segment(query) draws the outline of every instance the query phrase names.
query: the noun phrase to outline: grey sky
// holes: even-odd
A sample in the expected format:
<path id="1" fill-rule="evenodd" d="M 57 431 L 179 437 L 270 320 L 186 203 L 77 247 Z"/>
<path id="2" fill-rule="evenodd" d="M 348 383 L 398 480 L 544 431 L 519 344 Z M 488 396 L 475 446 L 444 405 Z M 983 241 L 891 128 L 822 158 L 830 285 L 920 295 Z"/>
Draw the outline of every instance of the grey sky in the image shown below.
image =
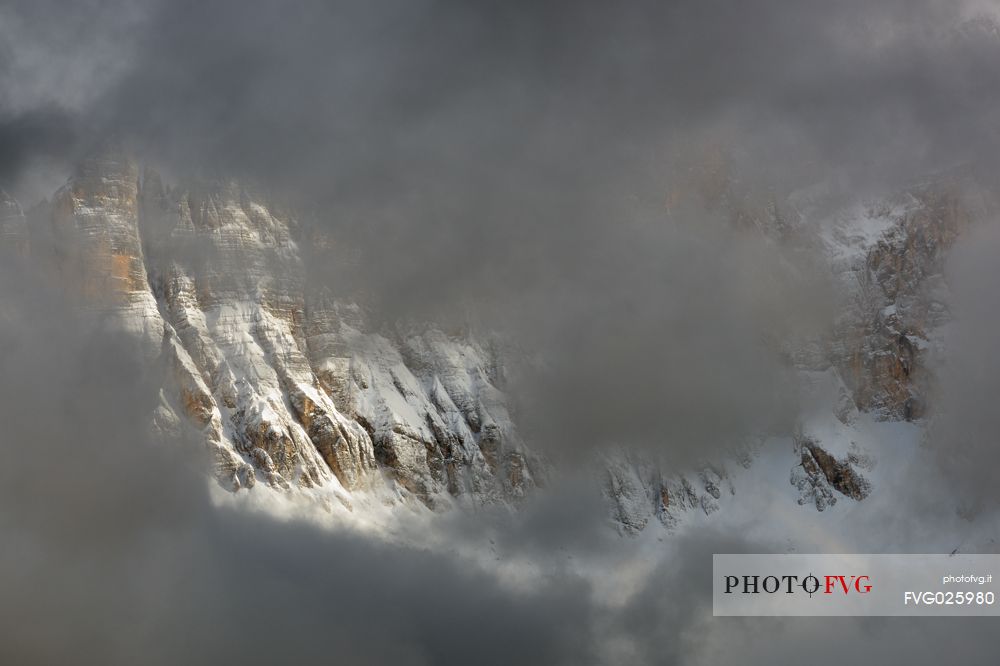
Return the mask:
<path id="1" fill-rule="evenodd" d="M 392 196 L 474 195 L 480 189 L 554 170 L 568 178 L 601 180 L 618 171 L 626 181 L 649 170 L 640 160 L 664 160 L 683 141 L 709 140 L 726 144 L 765 175 L 784 180 L 816 177 L 839 167 L 870 178 L 898 179 L 950 161 L 990 156 L 997 129 L 988 101 L 996 101 L 996 38 L 969 19 L 997 9 L 990 3 L 884 0 L 875 3 L 768 0 L 751 4 L 714 1 L 637 2 L 621 8 L 597 2 L 460 3 L 443 0 L 269 4 L 89 0 L 71 4 L 46 1 L 4 3 L 0 71 L 7 94 L 1 106 L 6 126 L 58 108 L 64 122 L 50 121 L 54 131 L 127 133 L 158 159 L 242 172 L 367 208 Z"/>
<path id="2" fill-rule="evenodd" d="M 0 182 L 29 206 L 60 183 L 72 162 L 112 136 L 174 179 L 225 173 L 257 182 L 294 201 L 304 216 L 361 249 L 361 264 L 310 266 L 315 285 L 365 293 L 374 320 L 387 327 L 412 317 L 476 322 L 546 356 L 549 374 L 520 386 L 528 420 L 559 455 L 591 443 L 655 445 L 677 466 L 712 456 L 735 436 L 785 423 L 794 410 L 794 389 L 774 341 L 823 328 L 837 306 L 806 250 L 781 247 L 725 227 L 717 211 L 696 204 L 667 212 L 667 193 L 688 184 L 687 168 L 718 148 L 738 190 L 785 193 L 820 180 L 840 183 L 842 197 L 882 190 L 961 162 L 995 185 L 1000 97 L 1000 41 L 995 24 L 974 19 L 1000 13 L 996 3 L 925 0 L 813 0 L 470 3 L 448 0 L 254 2 L 14 0 L 0 2 Z M 596 498 L 575 483 L 517 517 L 442 520 L 457 540 L 496 534 L 499 555 L 539 561 L 545 582 L 527 593 L 458 558 L 212 506 L 197 461 L 148 446 L 144 423 L 156 399 L 115 340 L 76 321 L 39 276 L 5 258 L 0 268 L 0 586 L 0 662 L 20 663 L 211 663 L 333 659 L 345 663 L 753 663 L 881 661 L 936 664 L 958 649 L 967 663 L 995 663 L 984 625 L 973 622 L 722 621 L 706 616 L 708 553 L 780 547 L 736 534 L 698 533 L 674 540 L 642 593 L 611 610 L 565 562 L 563 547 L 614 563 Z M 987 232 L 954 266 L 962 348 L 943 405 L 962 420 L 942 420 L 935 450 L 969 432 L 995 433 L 992 375 L 960 372 L 990 356 L 996 237 Z M 989 465 L 997 451 L 972 446 L 943 466 L 957 484 L 968 483 L 974 503 L 997 501 Z M 832 632 L 844 640 L 846 653 L 827 652 Z"/>

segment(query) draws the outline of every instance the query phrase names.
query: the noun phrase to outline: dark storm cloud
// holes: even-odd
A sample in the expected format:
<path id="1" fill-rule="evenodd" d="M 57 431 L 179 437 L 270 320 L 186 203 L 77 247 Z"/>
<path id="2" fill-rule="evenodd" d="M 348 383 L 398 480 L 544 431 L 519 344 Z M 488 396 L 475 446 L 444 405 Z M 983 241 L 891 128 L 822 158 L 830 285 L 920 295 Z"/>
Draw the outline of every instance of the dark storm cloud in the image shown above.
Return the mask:
<path id="1" fill-rule="evenodd" d="M 14 106 L 46 97 L 24 81 L 58 82 L 56 93 L 102 130 L 129 134 L 159 159 L 170 157 L 182 168 L 213 166 L 330 197 L 326 203 L 354 202 L 370 214 L 404 196 L 418 197 L 407 217 L 463 217 L 447 226 L 454 231 L 470 226 L 476 198 L 509 187 L 520 193 L 539 176 L 561 176 L 549 188 L 586 199 L 589 188 L 566 191 L 558 186 L 633 180 L 683 142 L 711 141 L 730 146 L 758 171 L 784 179 L 821 177 L 837 167 L 872 178 L 898 179 L 939 164 L 991 155 L 997 129 L 989 102 L 997 100 L 996 39 L 988 27 L 967 23 L 970 3 L 890 0 L 875 3 L 768 0 L 751 4 L 718 1 L 636 2 L 623 7 L 597 2 L 468 3 L 439 0 L 328 3 L 305 0 L 297 3 L 161 2 L 16 3 L 7 10 L 6 51 L 36 49 L 13 73 Z M 97 71 L 80 63 L 101 62 Z"/>
<path id="2" fill-rule="evenodd" d="M 998 132 L 989 102 L 997 102 L 996 39 L 985 26 L 961 25 L 963 3 L 890 0 L 882 2 L 641 2 L 618 8 L 599 2 L 467 3 L 439 0 L 319 3 L 306 0 L 295 5 L 175 2 L 150 5 L 128 67 L 90 107 L 110 131 L 125 131 L 174 158 L 257 175 L 316 194 L 331 194 L 330 202 L 356 201 L 364 210 L 404 195 L 426 198 L 426 206 L 445 207 L 454 195 L 467 203 L 454 209 L 466 227 L 477 197 L 510 187 L 521 194 L 538 176 L 559 177 L 551 187 L 586 198 L 588 189 L 564 190 L 567 185 L 596 185 L 621 170 L 614 182 L 635 177 L 681 141 L 708 140 L 731 145 L 758 172 L 784 179 L 823 176 L 832 169 L 847 169 L 867 179 L 898 179 L 933 166 L 990 155 Z M 418 210 L 421 216 L 449 215 L 448 209 Z"/>
<path id="3" fill-rule="evenodd" d="M 29 110 L 22 114 L 0 118 L 0 182 L 14 183 L 31 163 L 44 158 L 64 158 L 73 153 L 76 140 L 73 116 L 58 108 Z"/>

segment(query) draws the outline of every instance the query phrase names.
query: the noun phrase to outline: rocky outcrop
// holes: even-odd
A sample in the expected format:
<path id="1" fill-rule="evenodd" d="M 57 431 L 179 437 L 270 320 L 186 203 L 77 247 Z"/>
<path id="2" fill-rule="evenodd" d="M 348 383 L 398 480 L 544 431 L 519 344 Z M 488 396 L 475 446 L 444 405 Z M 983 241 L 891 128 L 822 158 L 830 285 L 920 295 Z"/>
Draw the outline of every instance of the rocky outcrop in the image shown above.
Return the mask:
<path id="1" fill-rule="evenodd" d="M 837 503 L 837 497 L 834 492 L 857 501 L 865 499 L 871 491 L 869 483 L 858 468 L 871 464 L 856 447 L 845 459 L 838 459 L 829 453 L 816 442 L 807 438 L 796 438 L 795 447 L 801 461 L 792 471 L 791 482 L 800 492 L 799 504 L 812 503 L 820 512 Z"/>

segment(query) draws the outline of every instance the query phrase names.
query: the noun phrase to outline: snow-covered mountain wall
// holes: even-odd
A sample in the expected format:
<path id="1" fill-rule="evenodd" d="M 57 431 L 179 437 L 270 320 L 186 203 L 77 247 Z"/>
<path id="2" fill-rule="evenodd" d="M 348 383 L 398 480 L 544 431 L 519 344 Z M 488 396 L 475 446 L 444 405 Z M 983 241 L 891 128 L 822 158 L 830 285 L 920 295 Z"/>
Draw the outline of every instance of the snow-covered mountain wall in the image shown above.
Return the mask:
<path id="1" fill-rule="evenodd" d="M 169 371 L 153 425 L 161 432 L 196 429 L 214 454 L 218 479 L 229 489 L 249 488 L 259 481 L 276 488 L 328 488 L 346 499 L 349 492 L 387 485 L 390 492 L 434 505 L 436 497 L 471 498 L 486 502 L 518 497 L 535 484 L 533 465 L 506 410 L 504 394 L 495 386 L 495 361 L 484 346 L 430 329 L 403 333 L 371 330 L 357 304 L 338 302 L 320 288 L 307 288 L 301 249 L 306 232 L 292 216 L 269 206 L 265 199 L 234 182 L 202 182 L 187 190 L 165 188 L 156 172 L 140 171 L 133 159 L 114 150 L 83 162 L 69 182 L 33 214 L 40 249 L 60 282 L 89 311 L 135 336 L 147 358 L 163 363 Z M 17 203 L 5 198 L 0 215 L 3 242 L 22 247 L 25 223 Z"/>
<path id="2" fill-rule="evenodd" d="M 335 297 L 329 286 L 307 280 L 307 261 L 343 261 L 323 232 L 255 190 L 232 180 L 200 181 L 174 188 L 122 151 L 108 151 L 84 161 L 54 197 L 26 214 L 9 196 L 0 197 L 0 243 L 46 267 L 87 312 L 132 335 L 146 358 L 165 368 L 161 402 L 151 420 L 158 434 L 196 433 L 214 456 L 216 476 L 225 488 L 322 489 L 350 505 L 352 495 L 372 491 L 434 507 L 451 504 L 510 502 L 529 494 L 550 471 L 518 431 L 502 378 L 504 363 L 493 344 L 469 334 L 454 335 L 430 326 L 373 324 L 363 304 Z M 937 328 L 948 318 L 942 259 L 954 239 L 987 206 L 952 179 L 922 184 L 885 198 L 818 213 L 807 193 L 756 200 L 733 195 L 725 178 L 713 178 L 712 197 L 733 222 L 781 242 L 806 244 L 819 249 L 845 305 L 831 331 L 820 339 L 788 341 L 789 363 L 799 370 L 811 406 L 789 438 L 790 481 L 801 502 L 822 509 L 842 498 L 860 501 L 870 492 L 865 473 L 874 463 L 855 425 L 861 412 L 881 420 L 918 420 L 925 410 L 925 358 Z M 653 518 L 670 528 L 688 511 L 715 512 L 723 495 L 739 494 L 731 472 L 752 465 L 764 437 L 751 432 L 730 460 L 708 460 L 695 472 L 671 469 L 668 442 L 659 457 L 612 451 L 598 465 L 614 519 L 628 531 L 642 530 Z"/>

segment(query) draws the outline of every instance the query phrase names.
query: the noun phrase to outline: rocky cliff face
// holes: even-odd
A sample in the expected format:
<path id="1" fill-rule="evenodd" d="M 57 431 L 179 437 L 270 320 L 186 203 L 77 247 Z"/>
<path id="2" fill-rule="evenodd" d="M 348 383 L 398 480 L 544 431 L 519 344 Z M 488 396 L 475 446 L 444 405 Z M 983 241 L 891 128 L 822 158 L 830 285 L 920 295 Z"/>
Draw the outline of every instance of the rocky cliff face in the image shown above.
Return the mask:
<path id="1" fill-rule="evenodd" d="M 887 419 L 914 419 L 924 415 L 927 380 L 923 359 L 930 344 L 931 332 L 947 320 L 946 287 L 942 273 L 945 255 L 960 233 L 986 208 L 986 203 L 955 181 L 915 187 L 884 201 L 866 204 L 841 217 L 824 237 L 835 260 L 832 266 L 851 304 L 839 321 L 829 343 L 829 356 L 849 386 L 858 407 Z"/>
<path id="2" fill-rule="evenodd" d="M 155 172 L 142 173 L 128 156 L 110 153 L 85 161 L 68 183 L 34 214 L 39 252 L 86 310 L 133 334 L 147 358 L 164 364 L 168 371 L 153 425 L 162 434 L 196 430 L 214 454 L 218 479 L 234 491 L 261 482 L 277 488 L 329 488 L 346 500 L 351 491 L 386 487 L 400 498 L 413 497 L 429 505 L 447 497 L 495 501 L 519 497 L 535 484 L 536 470 L 506 411 L 503 393 L 496 388 L 495 361 L 482 345 L 431 329 L 408 331 L 371 330 L 359 305 L 337 301 L 321 289 L 307 289 L 301 247 L 310 230 L 258 194 L 234 182 L 198 183 L 187 189 L 166 189 Z M 0 229 L 5 245 L 21 246 L 25 222 L 16 203 L 5 198 L 0 204 Z"/>
<path id="3" fill-rule="evenodd" d="M 306 260 L 341 261 L 321 232 L 257 191 L 232 181 L 195 182 L 183 187 L 166 187 L 155 171 L 141 171 L 128 155 L 110 152 L 85 161 L 52 200 L 32 211 L 30 225 L 16 202 L 0 194 L 0 244 L 47 265 L 87 312 L 131 333 L 147 359 L 166 368 L 161 400 L 153 418 L 154 430 L 164 435 L 195 432 L 212 452 L 219 481 L 234 492 L 261 483 L 274 489 L 328 490 L 348 504 L 353 493 L 379 492 L 429 505 L 516 501 L 544 479 L 544 467 L 519 435 L 503 391 L 503 362 L 489 342 L 424 326 L 374 326 L 361 304 L 339 300 L 325 287 L 306 279 Z M 691 190 L 718 200 L 733 222 L 779 239 L 820 246 L 849 305 L 828 337 L 796 344 L 790 356 L 802 372 L 833 391 L 822 416 L 834 425 L 818 429 L 807 423 L 793 437 L 791 482 L 803 502 L 823 509 L 842 497 L 861 501 L 870 489 L 864 473 L 873 463 L 851 429 L 860 411 L 885 419 L 919 419 L 923 409 L 923 357 L 933 330 L 947 318 L 941 274 L 943 254 L 976 213 L 955 184 L 919 186 L 880 201 L 844 208 L 818 221 L 800 197 L 755 199 L 728 191 L 725 178 L 712 169 L 709 191 Z M 707 461 L 702 470 L 682 475 L 670 472 L 668 463 L 611 455 L 603 463 L 603 483 L 617 522 L 629 531 L 641 530 L 653 519 L 669 527 L 689 511 L 714 512 L 723 496 L 737 492 L 727 470 L 751 465 L 757 444 L 748 444 L 729 461 Z M 846 433 L 852 448 L 839 451 L 830 432 Z"/>

